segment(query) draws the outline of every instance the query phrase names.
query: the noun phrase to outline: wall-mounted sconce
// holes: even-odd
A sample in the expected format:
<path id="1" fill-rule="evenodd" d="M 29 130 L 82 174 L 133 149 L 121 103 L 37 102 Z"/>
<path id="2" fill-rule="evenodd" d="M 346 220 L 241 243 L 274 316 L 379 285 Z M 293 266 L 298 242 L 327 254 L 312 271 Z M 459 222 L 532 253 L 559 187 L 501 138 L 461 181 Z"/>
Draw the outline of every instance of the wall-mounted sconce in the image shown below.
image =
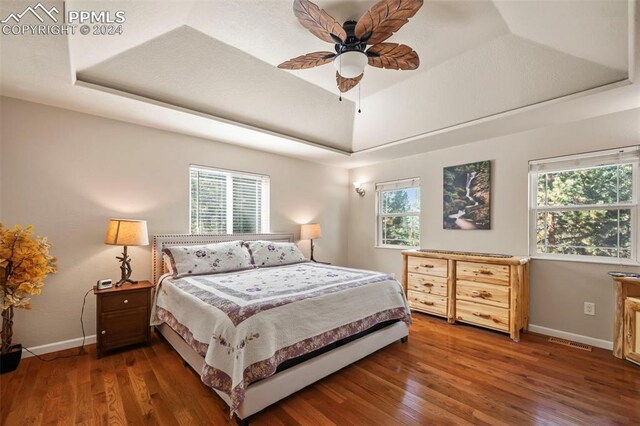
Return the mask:
<path id="1" fill-rule="evenodd" d="M 365 190 L 362 186 L 362 184 L 358 182 L 355 182 L 353 183 L 356 193 L 362 197 L 365 196 Z"/>

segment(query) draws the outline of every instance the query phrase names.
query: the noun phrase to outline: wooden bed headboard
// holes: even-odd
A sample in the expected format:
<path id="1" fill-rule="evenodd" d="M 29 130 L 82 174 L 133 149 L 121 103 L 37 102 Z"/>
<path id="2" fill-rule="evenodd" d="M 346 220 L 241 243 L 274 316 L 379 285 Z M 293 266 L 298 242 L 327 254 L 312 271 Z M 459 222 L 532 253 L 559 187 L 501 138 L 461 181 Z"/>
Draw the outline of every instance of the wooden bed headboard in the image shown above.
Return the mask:
<path id="1" fill-rule="evenodd" d="M 159 278 L 164 272 L 163 264 L 162 249 L 166 247 L 188 245 L 198 245 L 216 243 L 237 240 L 249 241 L 262 240 L 278 242 L 293 242 L 293 234 L 287 233 L 270 233 L 266 234 L 158 234 L 153 236 L 152 261 L 152 271 L 153 283 L 157 284 Z"/>

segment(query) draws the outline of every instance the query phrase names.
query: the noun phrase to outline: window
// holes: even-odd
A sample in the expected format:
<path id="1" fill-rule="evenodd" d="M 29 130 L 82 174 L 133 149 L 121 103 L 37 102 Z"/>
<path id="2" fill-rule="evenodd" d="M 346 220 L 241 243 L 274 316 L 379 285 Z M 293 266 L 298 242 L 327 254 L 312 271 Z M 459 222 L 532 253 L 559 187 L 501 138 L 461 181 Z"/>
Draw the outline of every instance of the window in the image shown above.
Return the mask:
<path id="1" fill-rule="evenodd" d="M 640 157 L 640 147 L 626 148 L 530 162 L 530 254 L 537 257 L 576 260 L 602 261 L 609 263 L 637 263 L 638 219 L 638 164 Z"/>
<path id="2" fill-rule="evenodd" d="M 191 166 L 190 171 L 190 233 L 218 234 L 245 233 L 261 233 L 269 231 L 269 176 Z"/>
<path id="3" fill-rule="evenodd" d="M 377 246 L 384 247 L 418 247 L 420 243 L 420 195 L 419 178 L 376 184 Z"/>

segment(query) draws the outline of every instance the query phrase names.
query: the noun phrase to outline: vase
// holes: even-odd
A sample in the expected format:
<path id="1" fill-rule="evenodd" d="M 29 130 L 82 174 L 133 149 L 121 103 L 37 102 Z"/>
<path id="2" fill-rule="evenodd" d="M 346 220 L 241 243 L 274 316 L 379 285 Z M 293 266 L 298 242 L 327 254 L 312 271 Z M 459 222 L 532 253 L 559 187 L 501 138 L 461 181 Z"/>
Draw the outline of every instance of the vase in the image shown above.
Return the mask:
<path id="1" fill-rule="evenodd" d="M 0 374 L 2 374 L 16 370 L 20 362 L 22 353 L 22 344 L 16 344 L 11 346 L 8 352 L 4 354 L 0 354 Z"/>

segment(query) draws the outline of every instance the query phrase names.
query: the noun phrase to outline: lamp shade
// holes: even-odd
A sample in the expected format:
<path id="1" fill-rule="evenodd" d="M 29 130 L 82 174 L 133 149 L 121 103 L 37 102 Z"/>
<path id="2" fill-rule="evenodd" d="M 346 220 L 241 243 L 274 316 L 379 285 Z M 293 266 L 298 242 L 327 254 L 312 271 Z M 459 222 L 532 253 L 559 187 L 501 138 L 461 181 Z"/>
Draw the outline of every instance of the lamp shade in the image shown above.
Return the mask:
<path id="1" fill-rule="evenodd" d="M 353 78 L 357 77 L 364 72 L 364 69 L 368 62 L 368 57 L 364 52 L 358 51 L 347 51 L 335 57 L 333 62 L 336 70 L 343 78 Z"/>
<path id="2" fill-rule="evenodd" d="M 110 219 L 105 239 L 105 244 L 115 245 L 138 246 L 143 246 L 149 244 L 147 228 L 147 222 L 143 220 L 115 219 Z"/>
<path id="3" fill-rule="evenodd" d="M 313 239 L 317 239 L 322 237 L 321 229 L 320 224 L 314 223 L 309 224 L 305 224 L 301 225 L 301 240 Z"/>

